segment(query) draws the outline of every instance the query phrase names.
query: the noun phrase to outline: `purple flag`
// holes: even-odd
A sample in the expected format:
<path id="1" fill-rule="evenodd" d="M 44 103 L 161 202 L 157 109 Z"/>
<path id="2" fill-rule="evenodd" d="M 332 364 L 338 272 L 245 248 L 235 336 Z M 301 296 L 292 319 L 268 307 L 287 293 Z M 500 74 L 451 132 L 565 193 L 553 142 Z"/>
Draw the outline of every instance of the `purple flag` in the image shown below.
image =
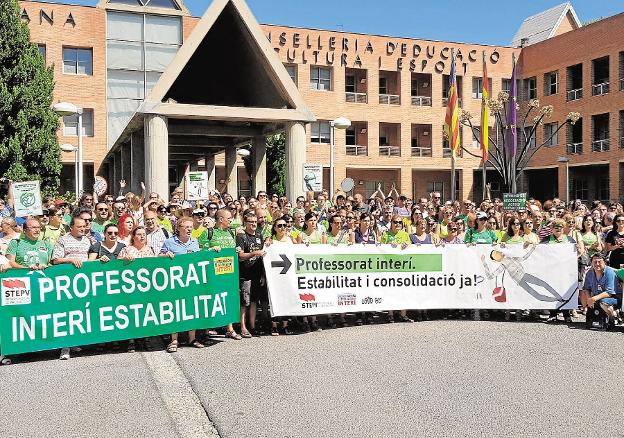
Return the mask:
<path id="1" fill-rule="evenodd" d="M 515 55 L 512 60 L 513 65 L 509 101 L 509 105 L 507 115 L 507 124 L 510 130 L 510 131 L 507 137 L 508 141 L 508 149 L 510 152 L 512 157 L 515 157 L 517 153 L 517 103 L 516 68 Z"/>

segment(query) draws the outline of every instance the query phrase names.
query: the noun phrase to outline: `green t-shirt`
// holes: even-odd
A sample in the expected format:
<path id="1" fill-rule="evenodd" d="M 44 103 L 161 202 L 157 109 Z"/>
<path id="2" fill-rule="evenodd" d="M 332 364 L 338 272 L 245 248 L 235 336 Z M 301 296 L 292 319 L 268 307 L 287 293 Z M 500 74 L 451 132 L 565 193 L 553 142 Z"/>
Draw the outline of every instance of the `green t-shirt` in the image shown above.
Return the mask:
<path id="1" fill-rule="evenodd" d="M 394 234 L 389 231 L 384 232 L 380 239 L 380 243 L 385 244 L 410 244 L 411 242 L 409 235 L 406 231 L 402 230 L 398 230 L 396 234 Z"/>
<path id="2" fill-rule="evenodd" d="M 19 239 L 15 239 L 10 242 L 7 251 L 7 255 L 15 255 L 15 262 L 23 266 L 29 266 L 38 264 L 47 265 L 49 264 L 52 254 L 53 249 L 51 245 L 48 241 L 42 240 L 33 241 L 26 238 Z"/>
<path id="3" fill-rule="evenodd" d="M 491 244 L 498 241 L 498 239 L 495 232 L 488 229 L 484 229 L 483 231 L 479 232 L 474 229 L 470 229 L 466 232 L 465 239 L 465 243 L 486 244 Z"/>
<path id="4" fill-rule="evenodd" d="M 235 238 L 232 231 L 229 229 L 223 230 L 219 228 L 213 228 L 212 231 L 212 235 L 209 239 L 209 235 L 208 230 L 204 230 L 198 238 L 198 242 L 201 248 L 208 249 L 217 246 L 221 248 L 235 248 L 236 246 Z"/>

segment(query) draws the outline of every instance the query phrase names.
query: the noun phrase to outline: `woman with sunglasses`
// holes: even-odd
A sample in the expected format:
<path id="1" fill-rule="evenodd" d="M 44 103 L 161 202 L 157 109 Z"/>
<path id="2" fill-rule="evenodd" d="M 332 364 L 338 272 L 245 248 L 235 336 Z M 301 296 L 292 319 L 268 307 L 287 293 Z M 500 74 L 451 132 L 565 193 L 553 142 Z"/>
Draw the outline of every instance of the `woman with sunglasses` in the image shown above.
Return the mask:
<path id="1" fill-rule="evenodd" d="M 107 263 L 109 261 L 117 259 L 122 249 L 126 247 L 126 244 L 118 240 L 119 230 L 117 225 L 112 223 L 106 225 L 103 232 L 104 238 L 101 242 L 97 242 L 90 247 L 88 253 L 88 260 L 99 260 L 103 263 Z"/>
<path id="2" fill-rule="evenodd" d="M 525 241 L 522 232 L 522 225 L 520 219 L 513 217 L 508 222 L 507 229 L 502 236 L 501 243 L 506 244 L 524 244 Z"/>
<path id="3" fill-rule="evenodd" d="M 49 221 L 47 225 L 42 228 L 41 239 L 49 242 L 53 246 L 55 245 L 57 240 L 62 236 L 67 233 L 68 227 L 63 223 L 63 219 L 64 215 L 62 210 L 60 210 L 55 207 L 51 207 L 48 209 L 49 217 Z"/>
<path id="4" fill-rule="evenodd" d="M 230 229 L 236 232 L 242 228 L 243 222 L 242 211 L 240 211 L 240 201 L 232 201 L 227 204 L 226 207 L 230 212 L 232 216 L 232 220 L 230 223 Z"/>
<path id="5" fill-rule="evenodd" d="M 394 246 L 400 245 L 402 249 L 405 249 L 411 242 L 409 234 L 403 230 L 404 225 L 402 216 L 394 213 L 391 218 L 390 228 L 381 235 L 380 243 L 385 244 L 390 244 Z M 413 322 L 413 320 L 407 316 L 407 310 L 405 309 L 400 310 L 400 322 Z M 394 311 L 390 310 L 388 313 L 388 323 L 394 323 Z"/>
<path id="6" fill-rule="evenodd" d="M 437 235 L 427 232 L 427 221 L 421 218 L 416 221 L 415 226 L 414 232 L 409 235 L 410 240 L 412 244 L 420 245 L 421 244 L 436 244 L 436 245 L 440 242 L 440 238 Z"/>
<path id="7" fill-rule="evenodd" d="M 417 221 L 420 219 L 423 219 L 423 215 L 420 209 L 418 208 L 414 208 L 411 212 L 411 213 L 410 217 L 406 226 L 406 230 L 408 234 L 412 234 L 416 232 Z"/>
<path id="8" fill-rule="evenodd" d="M 118 260 L 124 260 L 131 262 L 138 258 L 157 257 L 154 251 L 147 241 L 147 231 L 145 227 L 141 225 L 133 229 L 131 235 L 131 245 L 123 247 L 118 256 Z M 134 339 L 128 340 L 127 352 L 135 352 L 136 348 L 136 344 Z M 144 338 L 143 340 L 145 349 L 149 350 L 149 338 Z"/>
<path id="9" fill-rule="evenodd" d="M 599 233 L 597 232 L 597 228 L 599 225 L 595 223 L 594 218 L 590 215 L 585 215 L 582 220 L 582 227 L 580 232 L 583 243 L 589 254 L 590 258 L 597 253 L 602 251 L 604 246 Z"/>
<path id="10" fill-rule="evenodd" d="M 534 223 L 531 217 L 521 222 L 521 227 L 523 231 L 523 235 L 525 243 L 536 244 L 540 242 L 539 236 L 534 232 Z"/>
<path id="11" fill-rule="evenodd" d="M 167 207 L 164 205 L 159 205 L 156 211 L 157 216 L 156 219 L 158 225 L 165 230 L 166 230 L 169 235 L 173 235 L 173 225 L 170 220 L 167 213 Z"/>
<path id="12" fill-rule="evenodd" d="M 459 235 L 460 229 L 460 224 L 464 224 L 462 220 L 456 221 L 449 222 L 447 226 L 447 235 L 441 242 L 445 244 L 462 244 L 464 243 L 463 239 Z"/>
<path id="13" fill-rule="evenodd" d="M 132 215 L 128 213 L 124 213 L 119 219 L 118 223 L 119 235 L 118 239 L 127 245 L 130 245 L 132 240 L 132 232 L 136 227 L 136 223 Z"/>
<path id="14" fill-rule="evenodd" d="M 271 231 L 271 239 L 273 242 L 290 243 L 296 243 L 296 239 L 293 238 L 290 232 L 290 227 L 284 217 L 278 219 L 273 223 Z"/>

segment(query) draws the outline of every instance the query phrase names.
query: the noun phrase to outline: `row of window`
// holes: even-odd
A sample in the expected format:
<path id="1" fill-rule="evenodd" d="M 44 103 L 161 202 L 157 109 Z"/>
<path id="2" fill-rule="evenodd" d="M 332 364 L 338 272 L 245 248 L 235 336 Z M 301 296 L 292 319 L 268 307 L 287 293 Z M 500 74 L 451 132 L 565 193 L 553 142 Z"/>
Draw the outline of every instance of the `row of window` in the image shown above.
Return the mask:
<path id="1" fill-rule="evenodd" d="M 610 78 L 610 56 L 605 56 L 591 61 L 591 96 L 601 95 L 609 93 L 612 88 Z M 583 73 L 583 64 L 579 63 L 571 66 L 566 67 L 566 100 L 571 101 L 583 98 L 583 90 L 584 86 Z M 557 95 L 560 91 L 560 79 L 559 70 L 548 72 L 543 75 L 543 96 Z M 533 76 L 524 80 L 521 92 L 524 99 L 532 99 L 538 97 L 537 77 Z M 619 86 L 615 89 L 624 90 L 624 51 L 619 51 Z"/>

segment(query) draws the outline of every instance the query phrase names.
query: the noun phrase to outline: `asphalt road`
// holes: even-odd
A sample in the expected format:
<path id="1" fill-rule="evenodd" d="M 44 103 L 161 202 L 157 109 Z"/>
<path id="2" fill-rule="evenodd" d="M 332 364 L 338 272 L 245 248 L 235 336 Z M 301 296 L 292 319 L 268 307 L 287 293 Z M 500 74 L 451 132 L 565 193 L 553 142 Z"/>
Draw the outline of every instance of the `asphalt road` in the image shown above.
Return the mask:
<path id="1" fill-rule="evenodd" d="M 28 362 L 0 368 L 0 429 L 4 436 L 35 437 L 51 436 L 80 437 L 120 436 L 133 437 L 217 436 L 210 420 L 221 437 L 375 437 L 452 436 L 624 436 L 620 423 L 624 409 L 624 332 L 593 332 L 576 325 L 479 321 L 430 321 L 419 323 L 353 327 L 295 336 L 265 337 L 239 341 L 216 341 L 206 349 L 181 348 L 174 356 L 159 352 L 84 356 L 65 361 L 54 360 L 57 354 L 31 357 Z"/>

